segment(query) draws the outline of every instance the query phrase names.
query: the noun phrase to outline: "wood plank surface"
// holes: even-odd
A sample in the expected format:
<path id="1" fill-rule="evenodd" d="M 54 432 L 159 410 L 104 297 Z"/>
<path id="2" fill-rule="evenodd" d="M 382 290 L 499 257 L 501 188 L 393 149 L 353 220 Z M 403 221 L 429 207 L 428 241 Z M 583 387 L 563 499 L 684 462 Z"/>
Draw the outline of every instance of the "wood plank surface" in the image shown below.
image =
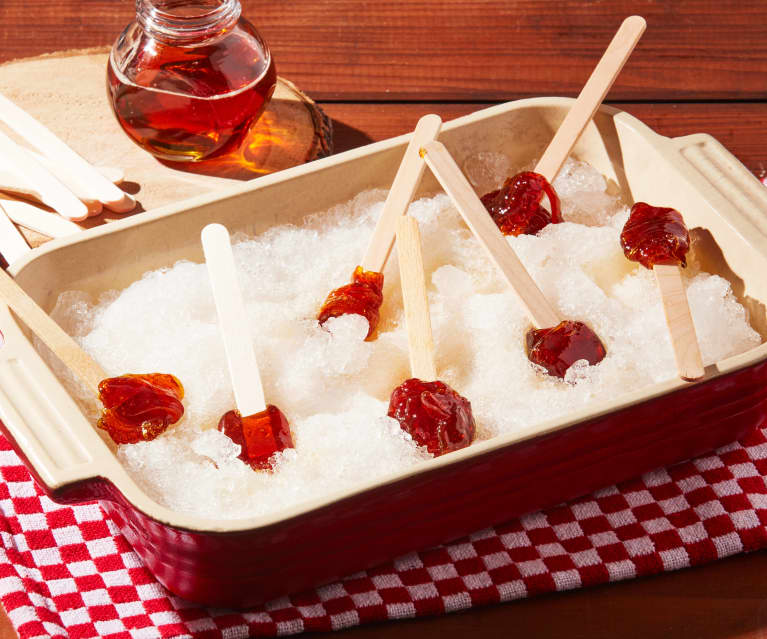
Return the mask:
<path id="1" fill-rule="evenodd" d="M 17 639 L 18 636 L 7 614 L 2 606 L 0 606 L 0 639 Z"/>
<path id="2" fill-rule="evenodd" d="M 635 116 L 662 135 L 674 137 L 696 133 L 707 133 L 714 136 L 760 178 L 767 174 L 767 103 L 722 103 L 616 103 L 612 105 Z M 433 112 L 447 121 L 492 105 L 491 103 L 321 103 L 322 108 L 333 121 L 334 129 L 335 152 L 341 152 L 361 145 L 409 132 L 421 116 Z"/>
<path id="3" fill-rule="evenodd" d="M 492 639 L 524 638 L 587 639 L 661 639 L 766 639 L 767 629 L 767 551 L 734 557 L 701 567 L 676 572 L 661 576 L 612 584 L 503 604 L 452 615 L 365 626 L 334 635 L 340 639 L 382 639 L 392 637 L 399 639 L 463 639 L 473 637 Z"/>
<path id="4" fill-rule="evenodd" d="M 385 4 L 352 0 L 298 0 L 288 3 L 242 0 L 244 14 L 256 24 L 273 49 L 278 71 L 318 100 L 334 122 L 336 152 L 410 131 L 420 116 L 433 111 L 447 121 L 498 101 L 534 95 L 576 95 L 622 18 L 640 12 L 648 20 L 648 30 L 608 98 L 665 136 L 705 132 L 717 138 L 761 178 L 767 170 L 767 4 L 764 0 L 560 0 L 394 0 Z M 668 575 L 552 595 L 445 616 L 361 627 L 333 635 L 348 639 L 502 637 L 637 638 L 673 636 L 677 639 L 766 639 L 767 625 L 767 550 Z M 0 62 L 59 50 L 110 45 L 134 14 L 132 0 L 0 0 Z M 0 613 L 0 639 L 16 637 L 6 617 Z"/>
<path id="5" fill-rule="evenodd" d="M 384 3 L 361 0 L 298 0 L 288 3 L 268 3 L 261 0 L 243 0 L 244 14 L 253 21 L 273 48 L 278 71 L 319 100 L 501 100 L 533 95 L 576 95 L 623 18 L 637 12 L 647 18 L 647 31 L 610 95 L 613 100 L 767 99 L 766 65 L 765 0 L 660 0 L 593 2 L 578 0 L 445 0 L 394 0 Z M 0 5 L 0 61 L 68 48 L 111 44 L 133 16 L 133 3 L 126 0 L 3 0 Z"/>

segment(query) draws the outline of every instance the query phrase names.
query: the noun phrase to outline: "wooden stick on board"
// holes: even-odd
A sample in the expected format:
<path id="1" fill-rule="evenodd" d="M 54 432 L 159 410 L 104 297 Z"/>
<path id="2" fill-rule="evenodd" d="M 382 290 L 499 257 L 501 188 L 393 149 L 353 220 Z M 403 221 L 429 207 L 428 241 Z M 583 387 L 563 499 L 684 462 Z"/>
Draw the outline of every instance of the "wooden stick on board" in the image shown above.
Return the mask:
<path id="1" fill-rule="evenodd" d="M 0 94 L 0 120 L 58 166 L 60 170 L 67 173 L 70 179 L 78 184 L 79 191 L 88 198 L 99 202 L 116 212 L 127 212 L 135 208 L 135 200 L 129 195 L 113 184 L 83 158 L 67 145 L 50 130 L 6 97 Z"/>
<path id="2" fill-rule="evenodd" d="M 4 157 L 0 155 L 0 191 L 30 199 L 41 201 L 43 196 L 40 190 L 32 183 L 14 171 L 13 167 L 8 164 Z M 102 204 L 95 200 L 89 200 L 84 194 L 80 193 L 78 185 L 68 178 L 67 174 L 56 170 L 56 165 L 44 156 L 30 151 L 29 154 L 73 192 L 76 197 L 86 204 L 90 216 L 96 215 L 102 211 Z M 124 172 L 119 169 L 111 167 L 95 167 L 99 172 L 112 182 L 116 184 L 124 180 Z"/>
<path id="3" fill-rule="evenodd" d="M 69 220 L 78 221 L 83 220 L 89 216 L 89 211 L 86 205 L 81 201 L 63 184 L 34 158 L 31 153 L 19 146 L 5 134 L 0 132 L 0 154 L 4 155 L 6 163 L 12 167 L 15 174 L 23 176 L 24 181 L 31 185 L 39 194 L 39 198 L 43 203 L 57 211 L 61 215 Z"/>
<path id="4" fill-rule="evenodd" d="M 37 232 L 52 238 L 64 237 L 75 234 L 83 230 L 83 227 L 56 214 L 42 209 L 29 202 L 13 199 L 4 199 L 0 201 L 9 218 L 16 224 L 23 227 Z"/>

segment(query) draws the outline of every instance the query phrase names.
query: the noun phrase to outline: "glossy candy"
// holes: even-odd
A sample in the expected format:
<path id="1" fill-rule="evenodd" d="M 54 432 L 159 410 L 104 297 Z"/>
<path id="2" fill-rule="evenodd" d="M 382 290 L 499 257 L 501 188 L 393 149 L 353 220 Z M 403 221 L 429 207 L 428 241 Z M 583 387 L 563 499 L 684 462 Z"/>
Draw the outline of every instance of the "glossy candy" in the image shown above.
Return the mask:
<path id="1" fill-rule="evenodd" d="M 629 217 L 621 233 L 621 244 L 627 259 L 638 262 L 650 270 L 655 264 L 686 266 L 686 254 L 690 247 L 690 238 L 688 230 L 680 213 L 672 208 L 654 207 L 643 202 L 637 202 L 633 206 Z"/>
<path id="2" fill-rule="evenodd" d="M 366 339 L 370 338 L 378 324 L 380 307 L 383 301 L 383 274 L 372 271 L 364 271 L 361 266 L 357 266 L 353 274 L 352 282 L 348 284 L 333 290 L 328 296 L 318 315 L 318 319 L 321 325 L 330 318 L 348 314 L 356 314 L 364 316 L 368 320 L 369 328 Z"/>
<path id="3" fill-rule="evenodd" d="M 475 437 L 476 429 L 470 402 L 441 381 L 425 382 L 412 377 L 393 390 L 390 400 L 388 415 L 398 420 L 403 430 L 409 433 L 418 444 L 426 447 L 429 452 L 436 456 L 469 446 Z"/>
<path id="4" fill-rule="evenodd" d="M 126 444 L 152 440 L 162 433 L 171 425 L 180 420 L 184 413 L 184 408 L 181 402 L 184 396 L 184 389 L 179 380 L 172 375 L 155 373 L 139 375 L 131 374 L 102 380 L 99 386 L 99 398 L 104 407 L 101 417 L 98 422 L 98 427 L 107 431 L 117 444 Z"/>
<path id="5" fill-rule="evenodd" d="M 239 412 L 234 410 L 226 413 L 219 422 L 217 429 L 241 446 L 241 452 L 238 457 L 254 469 L 261 470 L 271 470 L 271 457 L 277 452 L 294 447 L 288 421 L 284 415 L 276 406 L 268 405 L 264 411 L 243 418 Z"/>
<path id="6" fill-rule="evenodd" d="M 534 363 L 546 368 L 549 374 L 557 377 L 564 378 L 566 372 L 570 366 L 579 360 L 586 360 L 592 365 L 599 363 L 606 356 L 606 349 L 597 335 L 583 322 L 565 320 L 555 327 L 542 329 L 532 329 L 527 333 L 526 342 L 528 358 Z"/>
<path id="7" fill-rule="evenodd" d="M 535 234 L 550 223 L 562 223 L 559 199 L 551 184 L 541 175 L 527 170 L 508 178 L 500 189 L 486 194 L 480 199 L 501 231 L 505 235 Z M 551 213 L 541 206 L 544 195 L 548 195 Z"/>

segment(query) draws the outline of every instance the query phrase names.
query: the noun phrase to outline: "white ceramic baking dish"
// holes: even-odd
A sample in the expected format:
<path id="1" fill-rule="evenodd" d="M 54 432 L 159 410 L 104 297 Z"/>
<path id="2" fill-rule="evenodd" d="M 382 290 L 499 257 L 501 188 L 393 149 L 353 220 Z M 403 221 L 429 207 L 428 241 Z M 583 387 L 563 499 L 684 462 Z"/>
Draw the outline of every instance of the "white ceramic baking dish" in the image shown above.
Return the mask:
<path id="1" fill-rule="evenodd" d="M 563 418 L 540 423 L 421 464 L 404 473 L 361 484 L 353 491 L 331 494 L 272 515 L 232 521 L 198 517 L 172 511 L 153 502 L 122 469 L 110 444 L 102 439 L 36 352 L 25 330 L 3 306 L 0 321 L 6 344 L 0 349 L 0 414 L 4 431 L 40 485 L 54 500 L 71 503 L 98 498 L 160 581 L 179 595 L 208 604 L 245 606 L 370 566 L 405 551 L 424 547 L 700 453 L 730 441 L 761 424 L 767 414 L 767 344 L 708 367 L 705 379 L 695 385 L 672 380 L 588 406 Z M 389 187 L 410 136 L 401 136 L 193 199 L 45 244 L 10 269 L 21 286 L 48 311 L 62 291 L 77 289 L 92 294 L 127 286 L 147 271 L 185 259 L 201 261 L 200 229 L 212 221 L 251 234 L 346 201 L 364 189 Z M 572 152 L 611 179 L 626 201 L 644 200 L 680 209 L 693 233 L 695 254 L 706 270 L 727 277 L 761 335 L 767 337 L 767 191 L 745 168 L 710 135 L 663 138 L 628 114 L 603 106 Z M 540 155 L 573 101 L 567 98 L 537 98 L 502 104 L 444 124 L 441 139 L 459 162 L 478 151 L 506 152 L 514 165 L 523 165 Z M 420 193 L 437 191 L 437 184 L 427 170 Z M 449 483 L 450 501 L 443 497 Z"/>

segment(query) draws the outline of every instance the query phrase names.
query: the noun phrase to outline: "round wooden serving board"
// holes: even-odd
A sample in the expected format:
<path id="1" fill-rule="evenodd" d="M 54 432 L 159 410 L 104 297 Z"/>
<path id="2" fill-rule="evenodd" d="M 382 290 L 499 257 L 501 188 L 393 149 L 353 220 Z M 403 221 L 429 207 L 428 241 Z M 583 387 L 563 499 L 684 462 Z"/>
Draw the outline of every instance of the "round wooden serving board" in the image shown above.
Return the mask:
<path id="1" fill-rule="evenodd" d="M 273 98 L 264 113 L 251 129 L 246 140 L 237 151 L 203 163 L 162 163 L 133 143 L 121 129 L 108 104 L 105 81 L 108 49 L 93 49 L 57 53 L 0 64 L 0 92 L 47 126 L 69 145 L 94 165 L 119 167 L 125 174 L 124 189 L 134 195 L 139 204 L 134 212 L 147 210 L 196 195 L 208 192 L 239 181 L 251 179 L 329 155 L 332 151 L 332 133 L 330 122 L 318 106 L 289 81 L 279 77 Z M 81 223 L 85 228 L 123 217 L 105 209 L 104 213 Z M 32 246 L 37 246 L 48 238 L 21 228 Z M 0 201 L 13 198 L 0 193 Z"/>

